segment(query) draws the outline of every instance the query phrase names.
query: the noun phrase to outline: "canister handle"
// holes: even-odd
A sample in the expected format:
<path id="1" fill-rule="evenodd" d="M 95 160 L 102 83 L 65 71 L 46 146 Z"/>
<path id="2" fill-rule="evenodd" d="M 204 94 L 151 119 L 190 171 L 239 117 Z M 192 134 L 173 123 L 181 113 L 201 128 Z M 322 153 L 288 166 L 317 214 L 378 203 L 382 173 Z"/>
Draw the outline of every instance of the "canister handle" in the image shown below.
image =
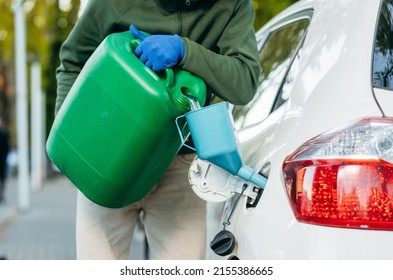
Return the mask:
<path id="1" fill-rule="evenodd" d="M 137 39 L 132 39 L 130 42 L 131 52 L 135 53 L 134 52 L 137 47 L 141 42 L 141 40 Z"/>
<path id="2" fill-rule="evenodd" d="M 172 69 L 170 68 L 166 68 L 165 71 L 165 75 L 166 75 L 165 79 L 165 83 L 164 84 L 166 88 L 170 87 L 174 85 L 174 74 Z M 131 52 L 135 53 L 134 52 L 136 48 L 141 42 L 141 40 L 137 39 L 132 39 L 130 42 Z M 155 75 L 157 75 L 154 71 L 149 68 Z"/>
<path id="3" fill-rule="evenodd" d="M 172 69 L 170 68 L 166 68 L 165 71 L 166 77 L 165 81 L 165 85 L 168 89 L 168 87 L 172 87 L 174 84 L 174 73 Z"/>

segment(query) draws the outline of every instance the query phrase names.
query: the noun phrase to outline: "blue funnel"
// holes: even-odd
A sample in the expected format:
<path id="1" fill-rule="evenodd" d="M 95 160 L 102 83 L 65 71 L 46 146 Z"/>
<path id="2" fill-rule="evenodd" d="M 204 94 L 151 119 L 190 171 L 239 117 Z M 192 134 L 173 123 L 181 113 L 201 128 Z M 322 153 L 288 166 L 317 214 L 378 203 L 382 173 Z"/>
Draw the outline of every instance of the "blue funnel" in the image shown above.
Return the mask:
<path id="1" fill-rule="evenodd" d="M 189 129 L 192 136 L 199 159 L 205 160 L 225 170 L 231 174 L 236 175 L 247 181 L 251 182 L 263 189 L 266 183 L 266 179 L 251 168 L 245 165 L 242 160 L 239 152 L 237 140 L 234 129 L 232 116 L 229 111 L 227 102 L 222 102 L 192 111 L 185 114 Z"/>

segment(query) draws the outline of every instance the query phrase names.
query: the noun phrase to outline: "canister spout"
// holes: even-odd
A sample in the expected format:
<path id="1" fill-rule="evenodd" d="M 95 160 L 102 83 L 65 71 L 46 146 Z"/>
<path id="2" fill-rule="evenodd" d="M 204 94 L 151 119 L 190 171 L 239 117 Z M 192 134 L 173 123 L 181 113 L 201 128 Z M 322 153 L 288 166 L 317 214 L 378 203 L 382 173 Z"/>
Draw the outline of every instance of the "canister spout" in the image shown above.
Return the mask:
<path id="1" fill-rule="evenodd" d="M 267 180 L 266 178 L 258 173 L 253 169 L 250 167 L 246 165 L 243 165 L 238 171 L 236 175 L 243 179 L 252 183 L 256 185 L 261 188 L 264 188 L 266 184 Z"/>

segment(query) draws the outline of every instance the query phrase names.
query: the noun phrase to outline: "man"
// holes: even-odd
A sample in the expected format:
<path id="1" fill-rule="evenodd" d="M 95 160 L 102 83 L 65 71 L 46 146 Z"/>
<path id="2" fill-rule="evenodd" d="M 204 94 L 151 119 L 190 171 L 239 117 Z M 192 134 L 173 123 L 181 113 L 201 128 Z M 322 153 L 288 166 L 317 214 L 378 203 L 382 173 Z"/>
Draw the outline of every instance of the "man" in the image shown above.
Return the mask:
<path id="1" fill-rule="evenodd" d="M 180 67 L 203 79 L 207 85 L 210 93 L 234 104 L 246 104 L 254 97 L 259 73 L 258 55 L 253 25 L 254 15 L 252 0 L 93 0 L 88 2 L 84 12 L 62 47 L 60 54 L 61 64 L 57 71 L 58 87 L 56 105 L 57 112 L 86 61 L 106 36 L 112 33 L 130 30 L 134 37 L 143 40 L 134 52 L 142 62 L 157 72 L 169 67 Z M 205 252 L 205 203 L 192 192 L 187 177 L 189 166 L 196 154 L 181 151 L 166 172 L 144 199 L 121 209 L 109 209 L 96 205 L 79 193 L 77 205 L 77 259 L 124 259 L 128 257 L 132 234 L 139 214 L 143 212 L 144 224 L 152 259 L 203 259 Z M 143 32 L 151 34 L 148 38 Z"/>
<path id="2" fill-rule="evenodd" d="M 5 184 L 7 173 L 7 156 L 9 152 L 10 147 L 9 146 L 9 137 L 7 131 L 3 128 L 1 118 L 0 120 L 0 204 L 4 199 L 5 188 Z"/>

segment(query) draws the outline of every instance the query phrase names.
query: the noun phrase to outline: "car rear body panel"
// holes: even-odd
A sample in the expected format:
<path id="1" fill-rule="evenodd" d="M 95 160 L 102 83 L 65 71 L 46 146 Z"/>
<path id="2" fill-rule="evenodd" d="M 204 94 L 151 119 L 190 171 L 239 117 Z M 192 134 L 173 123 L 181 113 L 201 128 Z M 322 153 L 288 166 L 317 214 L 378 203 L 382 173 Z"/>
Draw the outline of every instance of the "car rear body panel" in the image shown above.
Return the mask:
<path id="1" fill-rule="evenodd" d="M 241 198 L 231 218 L 231 225 L 227 228 L 232 231 L 237 239 L 238 245 L 234 254 L 243 259 L 393 259 L 393 240 L 391 231 L 350 229 L 298 223 L 290 206 L 284 186 L 282 168 L 284 158 L 309 139 L 327 130 L 341 126 L 351 121 L 369 116 L 382 116 L 381 112 L 374 99 L 371 75 L 374 36 L 380 1 L 361 1 L 339 0 L 329 1 L 319 0 L 317 1 L 300 1 L 279 15 L 258 33 L 258 38 L 266 38 L 266 31 L 284 23 L 286 18 L 293 20 L 299 14 L 306 10 L 312 10 L 312 19 L 302 48 L 298 74 L 294 83 L 289 100 L 261 123 L 237 130 L 244 162 L 258 171 L 270 165 L 267 184 L 258 205 L 254 208 L 246 208 L 246 197 Z M 387 115 L 393 116 L 393 92 L 377 89 L 376 94 Z M 225 212 L 220 222 L 212 226 L 218 230 L 234 204 L 234 198 L 223 206 L 211 205 L 211 209 Z"/>

